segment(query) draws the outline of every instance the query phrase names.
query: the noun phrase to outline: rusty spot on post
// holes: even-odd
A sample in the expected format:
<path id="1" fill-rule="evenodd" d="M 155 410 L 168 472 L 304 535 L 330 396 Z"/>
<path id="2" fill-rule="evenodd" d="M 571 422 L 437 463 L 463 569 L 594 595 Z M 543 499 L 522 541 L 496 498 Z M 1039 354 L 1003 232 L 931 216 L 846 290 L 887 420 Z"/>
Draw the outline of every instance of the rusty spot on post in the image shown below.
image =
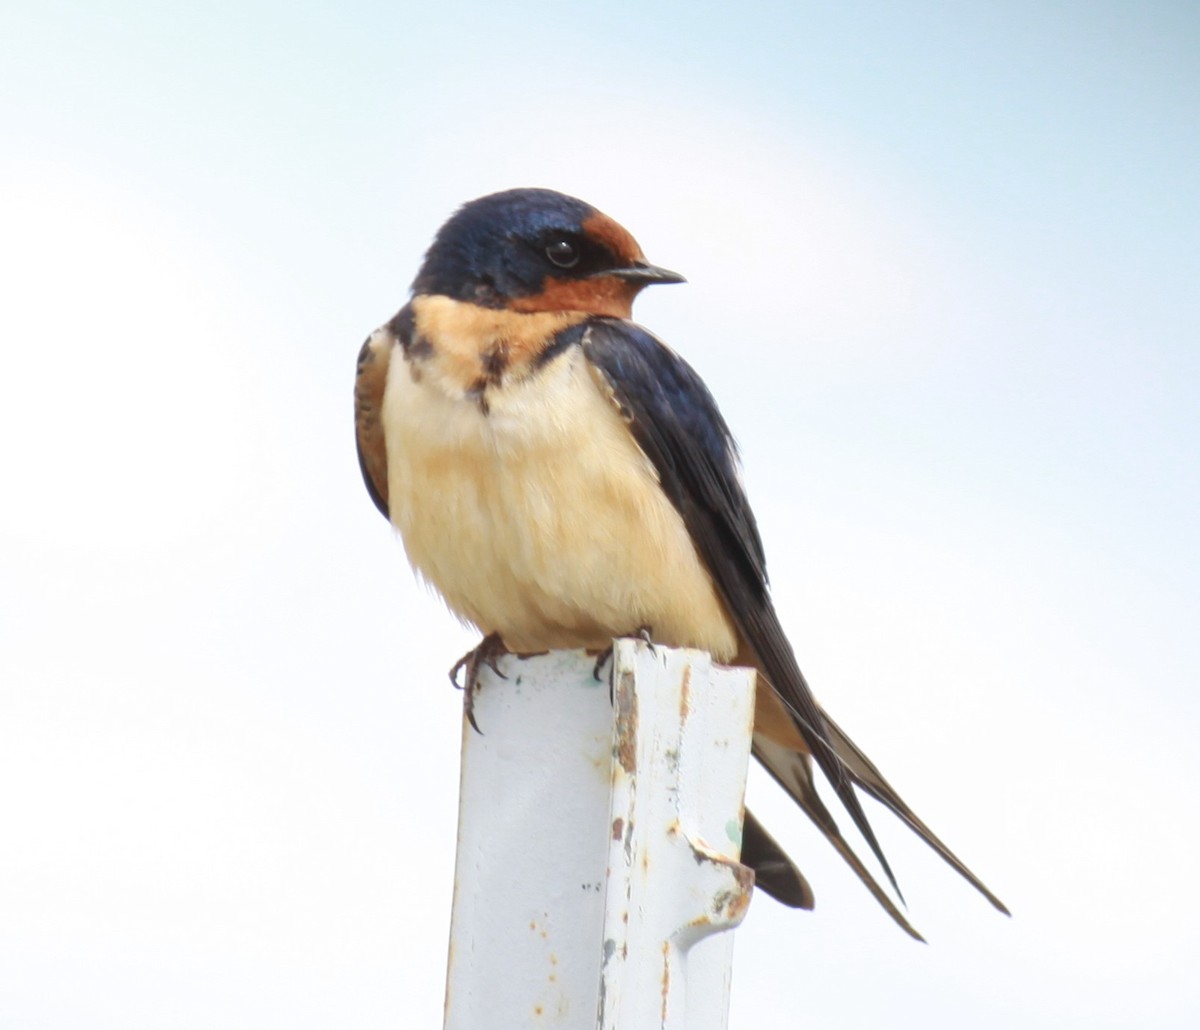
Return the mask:
<path id="1" fill-rule="evenodd" d="M 612 824 L 612 833 L 611 838 L 613 841 L 617 841 L 621 840 L 624 830 L 624 821 L 621 817 L 617 817 Z"/>
<path id="2" fill-rule="evenodd" d="M 618 762 L 628 775 L 636 774 L 636 749 L 638 714 L 636 697 L 633 687 L 633 672 L 626 670 L 622 672 L 616 692 L 616 719 L 617 741 L 616 746 Z"/>
<path id="3" fill-rule="evenodd" d="M 680 694 L 680 714 L 681 720 L 686 720 L 690 712 L 690 684 L 692 672 L 692 666 L 688 664 L 684 666 Z"/>
<path id="4" fill-rule="evenodd" d="M 751 901 L 754 878 L 753 870 L 738 863 L 732 863 L 730 866 L 738 882 L 738 889 L 725 891 L 718 894 L 714 900 L 713 909 L 714 915 L 721 915 L 723 911 L 726 920 L 733 924 L 740 922 Z"/>
<path id="5" fill-rule="evenodd" d="M 740 886 L 748 896 L 751 891 L 755 882 L 755 875 L 753 869 L 740 863 L 735 863 L 733 867 Z"/>
<path id="6" fill-rule="evenodd" d="M 662 945 L 663 967 L 661 982 L 661 1006 L 660 1017 L 662 1025 L 666 1025 L 667 1020 L 670 983 L 670 941 L 664 941 Z"/>

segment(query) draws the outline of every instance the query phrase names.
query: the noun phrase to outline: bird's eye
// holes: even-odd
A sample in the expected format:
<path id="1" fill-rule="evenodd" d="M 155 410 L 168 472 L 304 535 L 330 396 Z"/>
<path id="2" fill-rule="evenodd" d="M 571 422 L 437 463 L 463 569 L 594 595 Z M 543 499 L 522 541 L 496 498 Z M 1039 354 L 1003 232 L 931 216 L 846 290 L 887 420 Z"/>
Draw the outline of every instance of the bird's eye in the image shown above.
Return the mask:
<path id="1" fill-rule="evenodd" d="M 557 266 L 566 269 L 574 267 L 580 261 L 580 252 L 576 244 L 565 238 L 558 238 L 546 246 L 545 253 L 548 259 Z"/>

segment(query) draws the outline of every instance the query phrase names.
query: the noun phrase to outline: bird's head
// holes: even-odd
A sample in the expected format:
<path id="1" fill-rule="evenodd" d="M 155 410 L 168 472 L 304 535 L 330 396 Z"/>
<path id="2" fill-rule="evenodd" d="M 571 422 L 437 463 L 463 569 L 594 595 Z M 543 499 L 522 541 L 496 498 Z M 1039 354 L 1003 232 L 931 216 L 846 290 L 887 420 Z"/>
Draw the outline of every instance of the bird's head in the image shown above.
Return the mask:
<path id="1" fill-rule="evenodd" d="M 486 307 L 524 312 L 573 311 L 627 318 L 636 295 L 648 284 L 685 282 L 683 276 L 648 263 L 633 236 L 613 220 L 582 201 L 550 190 L 526 188 L 492 194 L 465 204 L 440 229 L 412 286 L 415 295 L 440 295 Z"/>

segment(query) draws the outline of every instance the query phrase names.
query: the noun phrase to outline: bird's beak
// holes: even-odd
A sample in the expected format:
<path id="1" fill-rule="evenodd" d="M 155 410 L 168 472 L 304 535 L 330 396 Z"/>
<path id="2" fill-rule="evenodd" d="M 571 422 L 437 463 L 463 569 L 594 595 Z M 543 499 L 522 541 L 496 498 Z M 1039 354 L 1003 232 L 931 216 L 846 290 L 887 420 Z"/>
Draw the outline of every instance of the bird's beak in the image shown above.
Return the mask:
<path id="1" fill-rule="evenodd" d="M 638 261 L 625 268 L 610 269 L 596 273 L 592 278 L 609 277 L 618 278 L 631 283 L 642 286 L 654 284 L 663 284 L 682 283 L 686 282 L 685 277 L 679 273 Z"/>

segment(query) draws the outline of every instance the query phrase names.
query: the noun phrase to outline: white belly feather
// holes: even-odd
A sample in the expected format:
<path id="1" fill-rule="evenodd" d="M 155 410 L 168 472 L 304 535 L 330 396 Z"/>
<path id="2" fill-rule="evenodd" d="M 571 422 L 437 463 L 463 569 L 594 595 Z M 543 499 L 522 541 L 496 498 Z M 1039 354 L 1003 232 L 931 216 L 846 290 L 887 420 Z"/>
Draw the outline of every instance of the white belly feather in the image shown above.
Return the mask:
<path id="1" fill-rule="evenodd" d="M 485 416 L 474 401 L 448 395 L 424 377 L 417 382 L 398 353 L 392 365 L 384 401 L 390 511 L 413 567 L 441 593 L 452 610 L 485 632 L 499 632 L 509 649 L 527 651 L 564 647 L 604 647 L 611 637 L 646 627 L 664 644 L 705 648 L 722 660 L 734 656 L 736 637 L 679 515 L 658 486 L 657 477 L 577 349 L 570 349 L 530 378 L 488 392 L 489 413 Z"/>

